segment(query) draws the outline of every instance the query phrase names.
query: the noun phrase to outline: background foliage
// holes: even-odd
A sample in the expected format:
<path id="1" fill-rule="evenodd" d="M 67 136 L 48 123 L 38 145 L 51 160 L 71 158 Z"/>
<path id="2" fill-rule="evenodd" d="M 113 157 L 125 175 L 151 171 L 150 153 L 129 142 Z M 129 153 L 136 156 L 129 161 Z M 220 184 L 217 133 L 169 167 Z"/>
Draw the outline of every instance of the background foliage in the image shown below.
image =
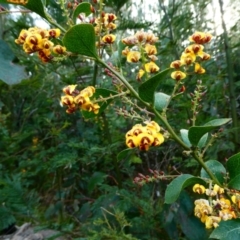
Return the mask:
<path id="1" fill-rule="evenodd" d="M 138 173 L 149 175 L 149 169 L 160 170 L 170 175 L 178 175 L 181 171 L 199 175 L 200 169 L 195 160 L 182 155 L 182 151 L 175 142 L 169 141 L 162 147 L 143 153 L 133 151 L 117 159 L 118 153 L 126 148 L 124 141 L 125 132 L 133 125 L 133 120 L 126 119 L 117 115 L 116 108 L 129 108 L 118 101 L 108 107 L 106 111 L 96 118 L 89 120 L 84 119 L 80 112 L 73 115 L 66 115 L 59 103 L 62 88 L 68 84 L 79 84 L 82 88 L 93 83 L 93 64 L 80 57 L 71 57 L 61 62 L 41 63 L 37 57 L 25 54 L 14 42 L 22 28 L 28 28 L 36 25 L 41 27 L 44 22 L 36 21 L 35 15 L 30 12 L 20 14 L 11 12 L 17 9 L 14 5 L 1 4 L 2 8 L 9 9 L 9 14 L 0 14 L 0 181 L 0 231 L 15 223 L 19 225 L 30 220 L 34 225 L 58 229 L 73 239 L 181 239 L 198 240 L 207 239 L 209 235 L 200 221 L 193 216 L 193 195 L 184 191 L 177 202 L 172 204 L 164 204 L 163 196 L 169 180 L 150 183 L 141 187 L 132 182 Z M 214 57 L 207 64 L 207 73 L 201 79 L 208 90 L 202 102 L 202 110 L 198 119 L 198 125 L 216 118 L 233 118 L 233 124 L 225 125 L 221 139 L 207 152 L 206 160 L 217 159 L 224 165 L 227 158 L 239 151 L 239 112 L 240 64 L 239 59 L 240 49 L 239 38 L 240 26 L 238 1 L 230 1 L 224 5 L 225 16 L 236 16 L 231 24 L 225 18 L 226 32 L 222 30 L 221 21 L 215 21 L 214 17 L 221 19 L 221 13 L 218 1 L 173 0 L 150 3 L 143 1 L 129 1 L 107 0 L 105 10 L 118 15 L 118 39 L 129 34 L 136 30 L 151 30 L 159 37 L 158 56 L 161 69 L 167 69 L 172 60 L 178 59 L 185 45 L 185 39 L 195 31 L 210 31 L 215 39 L 207 51 Z M 191 106 L 189 93 L 193 91 L 197 79 L 193 77 L 188 79 L 187 91 L 171 106 L 170 116 L 172 127 L 188 129 L 189 110 Z M 66 25 L 68 20 L 62 13 L 61 4 L 56 1 L 47 1 L 49 13 L 59 24 Z M 105 88 L 111 88 L 112 80 L 99 67 L 96 85 Z M 133 85 L 138 85 L 129 64 L 120 59 L 125 74 Z M 161 90 L 167 93 L 171 91 L 174 82 L 167 78 L 161 85 Z M 113 63 L 120 60 L 113 57 L 107 60 Z M 120 44 L 113 50 L 118 51 Z"/>

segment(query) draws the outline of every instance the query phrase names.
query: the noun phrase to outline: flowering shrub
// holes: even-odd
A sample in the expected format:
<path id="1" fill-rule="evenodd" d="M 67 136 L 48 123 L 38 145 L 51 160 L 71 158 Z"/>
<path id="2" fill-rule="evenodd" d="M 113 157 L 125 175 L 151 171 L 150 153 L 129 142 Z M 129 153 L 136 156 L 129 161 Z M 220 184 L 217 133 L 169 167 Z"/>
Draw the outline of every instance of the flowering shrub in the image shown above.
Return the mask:
<path id="1" fill-rule="evenodd" d="M 155 162 L 161 163 L 158 157 L 159 152 L 172 151 L 167 149 L 173 142 L 177 144 L 182 156 L 196 161 L 202 170 L 193 174 L 178 172 L 172 175 L 159 169 L 149 169 L 151 176 L 140 173 L 130 181 L 134 184 L 132 188 L 146 186 L 150 183 L 168 181 L 164 197 L 164 203 L 173 206 L 185 192 L 188 187 L 192 187 L 195 199 L 195 206 L 191 213 L 196 217 L 192 222 L 198 220 L 208 229 L 213 229 L 210 239 L 228 228 L 229 239 L 234 228 L 239 225 L 240 207 L 239 182 L 240 174 L 239 153 L 230 157 L 224 166 L 220 161 L 206 159 L 206 154 L 211 148 L 216 138 L 221 137 L 222 127 L 230 122 L 231 118 L 220 118 L 208 121 L 204 124 L 198 125 L 199 113 L 202 109 L 201 102 L 206 94 L 207 88 L 199 78 L 208 73 L 204 63 L 212 58 L 205 50 L 214 36 L 207 32 L 195 32 L 188 38 L 192 44 L 186 47 L 179 59 L 166 63 L 168 67 L 163 70 L 161 64 L 164 60 L 159 60 L 159 44 L 161 40 L 152 32 L 142 30 L 128 36 L 124 32 L 122 39 L 116 34 L 118 17 L 112 12 L 107 13 L 103 11 L 104 5 L 102 1 L 93 1 L 93 3 L 74 1 L 74 4 L 60 1 L 61 6 L 69 21 L 64 27 L 52 19 L 47 12 L 41 0 L 17 1 L 4 1 L 2 2 L 23 5 L 30 10 L 35 12 L 56 28 L 47 29 L 32 27 L 21 31 L 15 43 L 22 46 L 24 54 L 31 56 L 37 52 L 40 62 L 46 63 L 45 67 L 55 62 L 65 65 L 65 60 L 71 60 L 79 57 L 83 63 L 87 63 L 94 70 L 92 83 L 86 86 L 85 80 L 68 84 L 62 88 L 63 95 L 59 90 L 58 97 L 54 96 L 54 100 L 59 102 L 62 107 L 67 108 L 66 113 L 70 114 L 68 119 L 75 118 L 80 110 L 83 117 L 88 120 L 92 119 L 101 126 L 98 130 L 104 130 L 107 126 L 108 112 L 112 113 L 116 122 L 120 119 L 131 119 L 131 126 L 121 126 L 121 142 L 125 149 L 121 149 L 118 154 L 112 154 L 111 158 L 118 177 L 108 176 L 121 189 L 118 164 L 124 164 L 124 159 L 131 155 L 132 162 L 142 162 L 141 157 L 156 152 Z M 174 116 L 172 109 L 178 109 L 178 98 L 188 93 L 189 106 L 187 119 L 177 119 L 177 125 L 182 126 L 181 122 L 188 122 L 188 129 L 173 126 Z M 101 208 L 106 221 L 101 224 L 106 225 L 113 231 L 105 215 L 106 212 L 115 218 L 121 224 L 121 239 L 136 239 L 127 234 L 124 229 L 130 225 L 119 212 L 109 213 L 107 209 Z M 105 174 L 97 171 L 97 166 L 89 184 L 90 192 L 94 194 L 93 180 L 97 179 L 96 186 L 106 178 Z M 57 162 L 55 169 L 60 182 L 65 179 L 61 175 L 66 170 L 72 168 L 72 163 L 67 162 L 71 155 L 63 159 L 69 164 L 60 164 L 62 171 L 59 172 Z M 65 143 L 72 148 L 76 147 L 78 152 L 88 152 L 88 144 L 80 146 L 65 139 L 57 145 Z M 110 131 L 105 131 L 106 133 L 102 142 L 110 147 L 105 152 L 111 152 L 110 146 L 112 135 Z M 66 127 L 67 122 L 60 129 L 51 128 L 52 136 L 59 134 Z M 36 136 L 32 139 L 33 147 L 33 154 L 38 148 L 39 140 Z M 78 178 L 78 158 L 74 159 L 75 177 Z M 102 153 L 96 157 L 89 154 L 89 162 L 104 157 Z M 162 83 L 167 78 L 170 83 L 166 92 Z M 88 163 L 80 167 L 83 174 L 88 167 Z M 78 208 L 78 201 L 74 199 L 74 208 Z M 124 166 L 125 174 L 131 168 Z M 188 79 L 193 77 L 194 87 Z M 110 84 L 105 84 L 106 79 L 110 80 Z M 87 136 L 94 141 L 88 132 Z M 101 66 L 102 72 L 97 72 Z M 67 194 L 71 195 L 72 188 Z M 97 76 L 100 80 L 96 82 Z"/>

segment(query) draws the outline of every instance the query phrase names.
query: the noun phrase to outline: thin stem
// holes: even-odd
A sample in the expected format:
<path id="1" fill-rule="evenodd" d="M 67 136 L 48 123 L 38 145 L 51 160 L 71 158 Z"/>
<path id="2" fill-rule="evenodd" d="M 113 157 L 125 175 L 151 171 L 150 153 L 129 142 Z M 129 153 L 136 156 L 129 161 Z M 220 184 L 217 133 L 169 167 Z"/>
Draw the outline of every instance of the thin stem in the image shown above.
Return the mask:
<path id="1" fill-rule="evenodd" d="M 101 98 L 98 100 L 94 101 L 94 103 L 101 102 L 116 98 L 117 97 L 122 96 L 128 94 L 128 92 L 124 92 L 114 95 L 109 96 L 111 97 Z"/>
<path id="2" fill-rule="evenodd" d="M 208 148 L 212 145 L 216 138 L 216 137 L 215 133 L 214 135 L 212 135 L 209 141 L 203 150 L 201 154 L 201 157 L 203 157 Z"/>
<path id="3" fill-rule="evenodd" d="M 166 118 L 161 115 L 155 108 L 148 103 L 143 101 L 139 96 L 138 94 L 129 83 L 123 76 L 113 69 L 100 59 L 97 59 L 97 61 L 108 69 L 119 78 L 119 79 L 128 89 L 133 95 L 147 107 L 151 109 L 155 114 L 162 122 L 165 126 L 168 131 L 175 140 L 178 143 L 186 150 L 191 151 L 191 148 L 186 145 L 177 135 L 173 129 L 168 122 Z M 221 185 L 218 180 L 211 171 L 205 164 L 203 160 L 199 155 L 199 153 L 197 150 L 193 150 L 195 151 L 192 151 L 192 155 L 205 170 L 213 181 L 220 186 L 222 186 Z"/>
<path id="4" fill-rule="evenodd" d="M 109 70 L 116 76 L 117 76 L 120 81 L 124 84 L 134 97 L 135 97 L 142 102 L 143 102 L 145 106 L 150 107 L 150 104 L 147 103 L 142 100 L 141 99 L 138 94 L 125 78 L 118 72 L 112 68 L 107 64 L 105 62 L 98 58 L 97 61 L 98 62 Z"/>
<path id="5" fill-rule="evenodd" d="M 95 86 L 97 81 L 98 67 L 97 63 L 95 61 L 94 70 L 92 82 L 92 86 Z"/>
<path id="6" fill-rule="evenodd" d="M 189 150 L 187 151 L 191 150 L 177 135 L 168 122 L 155 108 L 152 108 L 152 109 L 155 114 L 163 123 L 167 129 L 168 131 L 172 136 L 175 140 L 177 142 L 186 150 Z"/>
<path id="7" fill-rule="evenodd" d="M 45 17 L 45 19 L 51 24 L 55 26 L 60 29 L 64 34 L 65 32 L 66 34 L 67 30 L 57 23 L 50 15 L 45 12 L 46 19 Z"/>
<path id="8" fill-rule="evenodd" d="M 0 11 L 0 14 L 4 14 L 19 13 L 34 13 L 32 11 L 28 10 L 14 10 L 8 11 L 10 10 L 3 10 L 5 11 Z"/>
<path id="9" fill-rule="evenodd" d="M 171 95 L 167 102 L 166 106 L 163 110 L 163 113 L 162 113 L 164 117 L 166 117 L 166 113 L 169 105 L 172 100 L 175 96 L 175 94 L 181 82 L 182 81 L 177 81 L 175 85 Z"/>
<path id="10" fill-rule="evenodd" d="M 217 185 L 222 186 L 222 185 L 215 176 L 212 172 L 206 165 L 203 160 L 202 157 L 200 157 L 197 150 L 194 150 L 192 153 L 192 155 L 204 169 L 212 180 L 217 184 Z"/>
<path id="11" fill-rule="evenodd" d="M 98 59 L 98 62 L 105 66 L 108 69 L 118 77 L 121 82 L 125 85 L 132 94 L 135 97 L 140 101 L 147 107 L 151 109 L 152 109 L 155 114 L 163 123 L 166 127 L 169 132 L 176 141 L 186 150 L 190 150 L 190 149 L 177 135 L 169 124 L 167 120 L 152 106 L 148 103 L 143 101 L 139 96 L 138 94 L 124 77 L 117 72 L 100 59 Z"/>

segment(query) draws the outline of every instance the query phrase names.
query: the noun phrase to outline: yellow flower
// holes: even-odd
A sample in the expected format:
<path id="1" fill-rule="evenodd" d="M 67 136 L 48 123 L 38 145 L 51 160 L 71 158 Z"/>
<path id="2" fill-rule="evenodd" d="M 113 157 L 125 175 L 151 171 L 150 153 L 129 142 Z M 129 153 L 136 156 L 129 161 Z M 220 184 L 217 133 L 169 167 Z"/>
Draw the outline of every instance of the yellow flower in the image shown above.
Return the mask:
<path id="1" fill-rule="evenodd" d="M 204 44 L 210 42 L 212 38 L 212 35 L 209 33 L 199 32 L 195 32 L 189 39 L 189 41 L 194 42 L 198 44 Z"/>
<path id="2" fill-rule="evenodd" d="M 28 0 L 7 0 L 7 2 L 11 3 L 20 4 L 24 5 L 28 3 Z"/>
<path id="3" fill-rule="evenodd" d="M 153 140 L 152 146 L 157 146 L 161 145 L 164 141 L 164 138 L 162 134 L 160 133 L 156 133 L 152 136 L 154 137 L 154 142 Z"/>
<path id="4" fill-rule="evenodd" d="M 49 49 L 43 49 L 38 51 L 38 55 L 42 62 L 46 62 L 45 63 L 50 61 L 53 57 L 51 55 L 51 50 Z"/>
<path id="5" fill-rule="evenodd" d="M 92 97 L 96 90 L 95 89 L 93 86 L 89 86 L 87 87 L 80 92 L 81 95 L 85 97 Z"/>
<path id="6" fill-rule="evenodd" d="M 193 187 L 193 192 L 195 192 L 199 194 L 204 194 L 206 190 L 204 186 L 199 184 L 195 184 Z"/>
<path id="7" fill-rule="evenodd" d="M 139 145 L 139 149 L 142 150 L 148 151 L 150 147 L 154 141 L 154 137 L 152 135 L 144 133 L 140 134 L 139 137 L 141 137 L 140 143 Z"/>
<path id="8" fill-rule="evenodd" d="M 102 41 L 105 43 L 110 44 L 114 43 L 114 42 L 116 38 L 116 36 L 112 34 L 108 34 L 104 36 L 103 35 Z"/>
<path id="9" fill-rule="evenodd" d="M 147 63 L 144 65 L 145 67 L 146 72 L 151 73 L 157 73 L 155 72 L 159 71 L 160 68 L 153 62 L 152 61 L 148 63 Z"/>
<path id="10" fill-rule="evenodd" d="M 142 69 L 140 69 L 137 75 L 136 79 L 139 81 L 145 73 L 146 72 Z"/>
<path id="11" fill-rule="evenodd" d="M 45 48 L 43 49 L 49 49 L 53 47 L 54 45 L 54 43 L 49 40 L 45 38 L 45 39 L 42 40 L 40 44 L 37 45 L 39 45 L 39 49 Z"/>
<path id="12" fill-rule="evenodd" d="M 117 18 L 117 16 L 115 14 L 111 13 L 106 13 L 104 17 L 106 18 L 108 22 L 111 22 L 116 20 Z"/>
<path id="13" fill-rule="evenodd" d="M 87 105 L 86 106 L 92 102 L 90 101 L 89 97 L 84 96 L 80 94 L 79 94 L 75 97 L 74 98 L 74 102 L 80 106 L 81 108 L 83 105 Z"/>
<path id="14" fill-rule="evenodd" d="M 176 80 L 178 81 L 183 79 L 186 78 L 186 74 L 184 72 L 180 71 L 175 71 L 171 73 L 171 77 Z"/>
<path id="15" fill-rule="evenodd" d="M 69 95 L 64 95 L 66 96 L 61 96 L 61 102 L 60 100 L 61 105 L 67 105 L 65 106 L 71 105 L 75 102 L 74 101 L 73 97 Z"/>
<path id="16" fill-rule="evenodd" d="M 146 44 L 144 50 L 145 48 L 145 50 L 148 56 L 149 55 L 153 55 L 157 54 L 157 51 L 156 46 L 150 44 Z"/>
<path id="17" fill-rule="evenodd" d="M 142 31 L 137 31 L 135 34 L 135 36 L 138 42 L 145 42 L 146 37 L 146 33 Z"/>
<path id="18" fill-rule="evenodd" d="M 57 45 L 53 47 L 53 52 L 56 54 L 64 54 L 66 51 L 66 47 L 64 47 L 60 45 Z"/>
<path id="19" fill-rule="evenodd" d="M 202 61 L 206 61 L 210 59 L 211 57 L 211 55 L 204 52 L 203 53 L 200 57 L 201 57 Z"/>
<path id="20" fill-rule="evenodd" d="M 190 52 L 186 53 L 182 53 L 180 60 L 182 63 L 182 64 L 187 65 L 191 65 L 194 61 L 195 63 L 196 57 L 196 56 L 193 52 Z"/>
<path id="21" fill-rule="evenodd" d="M 159 125 L 155 122 L 153 121 L 151 122 L 146 122 L 147 126 L 142 126 L 141 124 L 137 124 L 130 130 L 126 133 L 126 145 L 130 148 L 139 147 L 140 150 L 143 150 L 147 151 L 152 146 L 158 146 L 164 142 L 163 134 L 159 133 L 160 129 Z"/>
<path id="22" fill-rule="evenodd" d="M 183 64 L 180 60 L 176 60 L 174 61 L 170 64 L 170 68 L 172 68 L 179 69 Z"/>
<path id="23" fill-rule="evenodd" d="M 195 216 L 196 216 L 201 219 L 202 222 L 205 222 L 206 220 L 206 216 L 212 213 L 213 210 L 209 203 L 209 201 L 205 199 L 197 199 L 199 200 L 195 200 L 194 205 L 195 203 L 195 207 L 194 212 Z"/>
<path id="24" fill-rule="evenodd" d="M 199 63 L 195 63 L 195 68 L 194 69 L 195 73 L 200 74 L 204 74 L 206 72 L 204 68 L 202 68 L 202 67 Z"/>
<path id="25" fill-rule="evenodd" d="M 34 33 L 35 34 L 30 34 L 26 37 L 25 42 L 26 44 L 31 45 L 38 45 L 42 40 L 42 36 L 40 34 Z"/>
<path id="26" fill-rule="evenodd" d="M 225 193 L 224 192 L 224 188 L 222 188 L 216 184 L 215 184 L 213 188 L 213 190 L 219 194 Z"/>
<path id="27" fill-rule="evenodd" d="M 78 85 L 69 85 L 65 87 L 61 90 L 66 94 L 69 95 L 72 95 L 74 93 L 77 86 Z"/>
<path id="28" fill-rule="evenodd" d="M 140 52 L 136 51 L 130 51 L 127 55 L 127 61 L 130 62 L 137 63 L 139 60 L 141 56 Z"/>
<path id="29" fill-rule="evenodd" d="M 48 32 L 50 36 L 50 37 L 55 38 L 59 37 L 61 33 L 60 29 L 51 29 L 49 30 L 48 31 Z"/>
<path id="30" fill-rule="evenodd" d="M 107 24 L 107 28 L 111 30 L 113 30 L 117 28 L 117 25 L 111 22 L 112 23 Z"/>
<path id="31" fill-rule="evenodd" d="M 235 212 L 230 210 L 231 209 L 224 209 L 220 211 L 219 212 L 219 217 L 223 220 L 225 221 L 230 220 L 234 218 L 235 220 L 236 216 Z"/>
<path id="32" fill-rule="evenodd" d="M 25 40 L 29 33 L 26 29 L 22 29 L 19 35 L 18 39 L 15 40 L 15 43 L 19 44 L 23 44 L 25 41 Z"/>
<path id="33" fill-rule="evenodd" d="M 134 45 L 138 43 L 138 41 L 136 37 L 134 36 L 129 36 L 131 37 L 127 37 L 123 39 L 122 38 L 122 42 L 127 45 Z"/>
<path id="34" fill-rule="evenodd" d="M 156 37 L 153 33 L 146 33 L 145 39 L 146 37 L 146 43 L 152 44 L 156 43 L 157 39 L 158 41 L 158 37 Z"/>
<path id="35" fill-rule="evenodd" d="M 193 44 L 189 46 L 185 49 L 185 53 L 192 53 L 192 52 L 197 55 L 199 55 L 203 52 L 204 46 L 200 44 Z"/>
<path id="36" fill-rule="evenodd" d="M 159 124 L 154 121 L 150 121 L 152 122 L 146 122 L 145 121 L 147 130 L 148 128 L 153 130 L 157 132 L 161 131 L 160 130 L 160 126 L 158 125 Z"/>
<path id="37" fill-rule="evenodd" d="M 213 227 L 215 228 L 219 226 L 219 224 L 218 224 L 221 220 L 221 218 L 216 216 L 207 216 L 205 221 L 205 225 L 207 229 L 209 229 Z"/>
<path id="38" fill-rule="evenodd" d="M 130 51 L 128 47 L 125 47 L 124 51 L 123 49 L 122 51 L 122 55 L 127 56 Z"/>

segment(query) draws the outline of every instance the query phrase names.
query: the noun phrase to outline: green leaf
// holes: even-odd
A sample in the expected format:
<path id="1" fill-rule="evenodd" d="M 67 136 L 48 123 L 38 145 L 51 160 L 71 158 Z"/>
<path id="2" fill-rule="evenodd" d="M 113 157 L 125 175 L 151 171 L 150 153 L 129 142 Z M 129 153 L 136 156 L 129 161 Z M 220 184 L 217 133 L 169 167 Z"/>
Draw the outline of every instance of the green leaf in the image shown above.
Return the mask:
<path id="1" fill-rule="evenodd" d="M 155 102 L 154 100 L 154 107 L 159 111 L 164 110 L 162 109 L 166 108 L 168 102 L 170 98 L 170 96 L 164 93 L 160 92 L 156 92 L 154 98 Z"/>
<path id="2" fill-rule="evenodd" d="M 193 200 L 188 194 L 185 190 L 180 195 L 178 202 L 179 206 L 178 210 L 175 217 L 175 221 L 180 225 L 180 227 L 188 240 L 199 240 L 208 239 L 208 236 L 207 231 L 203 223 L 197 218 L 192 214 L 194 210 L 194 205 Z"/>
<path id="3" fill-rule="evenodd" d="M 208 168 L 212 171 L 213 175 L 217 178 L 220 183 L 222 183 L 226 180 L 224 178 L 226 174 L 226 170 L 224 166 L 218 161 L 214 160 L 210 160 L 206 162 L 205 163 L 205 164 L 207 167 Z M 204 169 L 202 167 L 200 175 L 202 178 L 212 179 L 210 177 Z"/>
<path id="4" fill-rule="evenodd" d="M 199 141 L 197 146 L 200 148 L 201 148 L 205 147 L 208 137 L 208 133 L 207 133 L 203 135 Z"/>
<path id="5" fill-rule="evenodd" d="M 73 20 L 76 24 L 76 20 L 79 14 L 84 13 L 86 17 L 90 15 L 92 13 L 91 10 L 91 4 L 86 2 L 83 2 L 79 4 L 75 9 L 73 15 Z"/>
<path id="6" fill-rule="evenodd" d="M 228 186 L 230 188 L 232 188 L 236 190 L 240 190 L 240 174 L 238 175 L 229 181 Z"/>
<path id="7" fill-rule="evenodd" d="M 141 158 L 137 157 L 136 155 L 132 155 L 130 159 L 130 162 L 133 163 L 137 163 L 141 164 L 142 162 Z"/>
<path id="8" fill-rule="evenodd" d="M 187 187 L 196 183 L 203 184 L 205 184 L 205 181 L 200 178 L 194 176 L 189 174 L 183 174 L 173 180 L 167 187 L 165 194 L 165 202 L 166 204 L 170 204 L 176 201 L 178 198 L 182 190 Z"/>
<path id="9" fill-rule="evenodd" d="M 133 152 L 134 151 L 136 150 L 133 148 L 128 148 L 126 149 L 122 150 L 124 151 L 119 152 L 117 156 L 117 160 L 120 161 L 130 156 Z"/>
<path id="10" fill-rule="evenodd" d="M 16 220 L 14 216 L 13 216 L 11 211 L 4 206 L 6 204 L 1 203 L 0 210 L 0 214 L 1 218 L 0 219 L 0 233 L 3 230 L 7 228 L 11 225 L 17 222 L 16 221 Z"/>
<path id="11" fill-rule="evenodd" d="M 189 140 L 188 135 L 188 130 L 184 129 L 181 129 L 180 131 L 181 137 L 184 143 L 189 147 L 191 147 L 192 146 Z"/>
<path id="12" fill-rule="evenodd" d="M 231 179 L 232 179 L 236 177 L 240 172 L 240 152 L 230 157 L 227 162 L 226 167 L 229 173 L 230 180 Z"/>
<path id="13" fill-rule="evenodd" d="M 142 100 L 150 103 L 154 103 L 154 97 L 155 91 L 158 86 L 163 79 L 168 75 L 171 69 L 169 68 L 167 69 L 166 69 L 152 77 L 145 82 L 139 86 L 139 95 Z"/>
<path id="14" fill-rule="evenodd" d="M 102 183 L 107 176 L 108 175 L 102 172 L 94 172 L 94 173 L 88 181 L 88 189 L 91 193 L 97 185 Z"/>
<path id="15" fill-rule="evenodd" d="M 239 239 L 240 229 L 240 219 L 235 219 L 233 220 L 221 221 L 219 225 L 216 229 L 214 229 L 210 236 L 211 239 L 228 240 L 233 239 L 231 240 L 235 240 Z"/>
<path id="16" fill-rule="evenodd" d="M 11 4 L 19 5 L 23 6 L 28 9 L 36 13 L 42 17 L 46 19 L 47 19 L 46 12 L 45 14 L 44 6 L 41 0 L 28 0 L 28 3 L 24 5 L 22 4 L 20 4 L 10 3 L 5 0 L 0 0 L 0 3 L 4 3 Z"/>
<path id="17" fill-rule="evenodd" d="M 16 84 L 22 82 L 20 81 L 27 78 L 27 75 L 25 71 L 25 67 L 21 66 L 18 65 L 12 62 L 15 56 L 14 55 L 14 54 L 10 48 L 5 41 L 1 40 L 0 41 L 0 79 L 7 84 L 10 85 Z"/>
<path id="18" fill-rule="evenodd" d="M 230 119 L 232 118 L 221 118 L 223 119 L 219 119 L 213 120 L 207 123 L 203 126 L 194 126 L 189 129 L 189 133 L 188 135 L 189 139 L 192 144 L 193 145 L 197 146 L 199 142 L 203 135 L 227 123 L 232 120 Z"/>
<path id="19" fill-rule="evenodd" d="M 83 23 L 85 24 L 81 24 L 74 26 L 67 31 L 63 38 L 63 43 L 64 45 L 67 49 L 69 51 L 97 59 L 98 58 L 96 49 L 95 44 L 95 35 L 94 28 L 91 24 L 87 24 Z"/>
<path id="20" fill-rule="evenodd" d="M 108 99 L 108 100 L 100 102 L 98 102 L 98 103 L 100 107 L 98 115 L 93 113 L 94 112 L 82 111 L 83 117 L 87 119 L 95 117 L 103 112 L 111 102 L 114 99 Z M 99 97 L 107 98 L 114 95 L 118 94 L 117 92 L 106 89 L 98 88 L 94 94 L 91 98 L 92 99 L 98 100 L 101 98 Z"/>

